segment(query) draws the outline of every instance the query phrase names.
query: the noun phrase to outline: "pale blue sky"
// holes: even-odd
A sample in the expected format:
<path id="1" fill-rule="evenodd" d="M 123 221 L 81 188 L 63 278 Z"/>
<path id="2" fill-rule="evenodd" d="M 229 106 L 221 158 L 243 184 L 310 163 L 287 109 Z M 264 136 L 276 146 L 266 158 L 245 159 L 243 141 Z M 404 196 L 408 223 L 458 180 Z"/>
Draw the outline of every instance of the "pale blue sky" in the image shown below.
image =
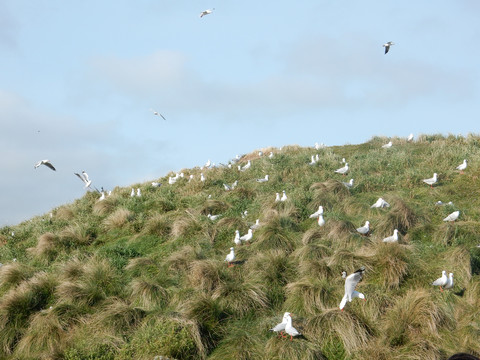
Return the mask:
<path id="1" fill-rule="evenodd" d="M 478 133 L 480 57 L 478 46 L 480 2 L 476 0 L 402 1 L 317 0 L 268 2 L 219 0 L 181 1 L 146 0 L 130 1 L 0 0 L 0 149 L 4 159 L 0 180 L 0 225 L 13 224 L 84 195 L 82 184 L 72 173 L 86 170 L 97 187 L 111 188 L 159 178 L 171 170 L 203 165 L 207 161 L 224 162 L 238 154 L 269 146 L 295 145 L 312 146 L 316 141 L 332 145 L 363 142 L 374 136 L 406 136 L 410 133 Z M 33 163 L 47 157 L 58 169 L 55 173 L 44 167 L 34 170 Z M 385 56 L 382 44 L 388 40 L 396 43 Z M 168 121 L 154 117 L 149 108 L 162 112 Z M 216 8 L 213 13 L 200 19 L 198 14 L 208 8 Z"/>

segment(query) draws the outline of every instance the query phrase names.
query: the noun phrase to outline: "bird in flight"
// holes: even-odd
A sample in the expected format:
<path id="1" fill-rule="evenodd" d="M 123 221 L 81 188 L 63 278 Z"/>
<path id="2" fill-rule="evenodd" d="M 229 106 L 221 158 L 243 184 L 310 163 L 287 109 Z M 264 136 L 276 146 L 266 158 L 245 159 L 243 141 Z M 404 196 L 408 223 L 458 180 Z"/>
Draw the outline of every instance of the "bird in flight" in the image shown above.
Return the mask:
<path id="1" fill-rule="evenodd" d="M 85 185 L 85 188 L 90 187 L 90 186 L 92 182 L 89 178 L 87 173 L 84 171 L 82 171 L 82 175 L 78 174 L 79 173 L 74 173 L 76 176 L 80 178 Z"/>
<path id="2" fill-rule="evenodd" d="M 201 18 L 206 15 L 211 14 L 215 8 L 211 8 L 213 9 L 208 9 L 201 12 L 200 14 L 200 18 Z"/>
<path id="3" fill-rule="evenodd" d="M 383 43 L 383 47 L 385 47 L 385 53 L 386 55 L 389 51 L 390 47 L 391 46 L 395 44 L 391 41 L 388 42 L 384 44 Z"/>
<path id="4" fill-rule="evenodd" d="M 38 162 L 34 165 L 34 167 L 35 169 L 39 167 L 40 165 L 44 165 L 48 167 L 54 171 L 56 171 L 55 167 L 53 166 L 49 160 L 42 160 Z"/>
<path id="5" fill-rule="evenodd" d="M 151 110 L 155 116 L 160 116 L 160 117 L 164 119 L 162 120 L 166 120 L 166 118 L 160 113 L 156 111 L 151 109 Z"/>

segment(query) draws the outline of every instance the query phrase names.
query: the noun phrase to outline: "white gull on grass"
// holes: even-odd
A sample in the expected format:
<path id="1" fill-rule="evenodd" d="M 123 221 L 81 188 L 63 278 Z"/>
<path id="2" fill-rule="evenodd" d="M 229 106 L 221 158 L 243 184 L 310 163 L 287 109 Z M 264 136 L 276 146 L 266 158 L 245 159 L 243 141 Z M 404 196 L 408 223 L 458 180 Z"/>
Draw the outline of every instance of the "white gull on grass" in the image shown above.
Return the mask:
<path id="1" fill-rule="evenodd" d="M 411 134 L 409 134 L 408 138 L 407 136 L 407 141 L 410 142 L 414 139 L 414 136 L 412 132 Z"/>
<path id="2" fill-rule="evenodd" d="M 391 148 L 393 144 L 392 141 L 390 141 L 386 144 L 382 145 L 382 148 Z"/>
<path id="3" fill-rule="evenodd" d="M 253 235 L 253 231 L 252 229 L 248 229 L 248 230 L 247 234 L 244 235 L 240 237 L 240 239 L 241 241 L 250 242 L 251 238 L 252 240 Z"/>
<path id="4" fill-rule="evenodd" d="M 345 175 L 347 175 L 345 174 L 349 171 L 349 167 L 348 163 L 345 163 L 345 166 L 338 169 L 333 172 L 340 174 Z"/>
<path id="5" fill-rule="evenodd" d="M 234 249 L 232 246 L 230 249 L 230 252 L 226 257 L 224 261 L 226 261 L 229 267 L 233 266 L 232 262 L 235 260 L 235 256 Z"/>
<path id="6" fill-rule="evenodd" d="M 445 284 L 444 289 L 452 289 L 454 285 L 453 274 L 454 273 L 449 273 L 448 280 L 447 278 L 447 283 Z"/>
<path id="7" fill-rule="evenodd" d="M 323 211 L 323 206 L 320 205 L 318 208 L 319 209 L 308 217 L 311 218 L 316 218 L 321 215 L 323 214 L 324 210 Z"/>
<path id="8" fill-rule="evenodd" d="M 321 227 L 325 225 L 325 221 L 323 217 L 323 215 L 319 215 L 318 217 L 318 221 L 317 221 L 319 226 Z"/>
<path id="9" fill-rule="evenodd" d="M 370 229 L 369 225 L 370 225 L 369 221 L 366 221 L 364 226 L 360 227 L 356 229 L 357 232 L 363 235 L 367 235 L 369 233 Z"/>
<path id="10" fill-rule="evenodd" d="M 292 319 L 290 315 L 290 313 L 287 317 L 287 322 L 285 327 L 285 331 L 289 336 L 290 334 L 290 339 L 292 342 L 293 337 L 302 335 L 299 331 L 292 326 Z"/>
<path id="11" fill-rule="evenodd" d="M 431 186 L 432 187 L 437 181 L 438 180 L 437 177 L 438 176 L 437 173 L 434 173 L 432 178 L 424 179 L 423 178 L 423 182 Z"/>
<path id="12" fill-rule="evenodd" d="M 211 221 L 215 221 L 221 217 L 222 216 L 221 214 L 213 215 L 211 215 L 210 212 L 207 216 Z"/>
<path id="13" fill-rule="evenodd" d="M 384 200 L 384 199 L 380 197 L 371 207 L 372 208 L 379 208 L 390 207 L 390 204 Z"/>
<path id="14" fill-rule="evenodd" d="M 366 268 L 362 267 L 360 269 L 349 275 L 345 279 L 345 293 L 339 305 L 339 307 L 342 311 L 345 306 L 347 301 L 351 302 L 355 298 L 357 297 L 365 300 L 365 295 L 355 290 L 356 286 L 360 281 Z"/>
<path id="15" fill-rule="evenodd" d="M 287 322 L 287 317 L 291 315 L 289 312 L 285 312 L 282 319 L 282 322 L 278 324 L 269 330 L 271 331 L 278 332 L 276 333 L 280 332 L 280 336 L 283 336 L 281 335 L 285 329 Z"/>
<path id="16" fill-rule="evenodd" d="M 454 211 L 445 218 L 442 220 L 445 222 L 453 222 L 458 219 L 460 212 L 461 211 Z"/>
<path id="17" fill-rule="evenodd" d="M 235 245 L 241 245 L 240 235 L 239 230 L 235 230 L 235 234 L 234 241 Z"/>
<path id="18" fill-rule="evenodd" d="M 286 192 L 287 191 L 283 190 L 283 193 L 281 198 L 280 199 L 281 202 L 285 202 L 288 198 L 287 197 Z"/>
<path id="19" fill-rule="evenodd" d="M 434 286 L 439 286 L 440 290 L 443 291 L 442 286 L 445 286 L 447 283 L 448 279 L 445 270 L 442 271 L 442 276 L 434 281 L 432 284 Z"/>
<path id="20" fill-rule="evenodd" d="M 354 180 L 353 178 L 348 181 L 350 182 L 342 182 L 343 185 L 349 189 L 353 188 L 354 184 Z"/>
<path id="21" fill-rule="evenodd" d="M 467 160 L 465 159 L 464 158 L 463 163 L 456 167 L 457 170 L 461 170 L 460 171 L 463 175 L 463 171 L 467 168 Z"/>
<path id="22" fill-rule="evenodd" d="M 268 182 L 269 178 L 269 177 L 268 173 L 264 178 L 256 179 L 257 182 L 261 183 Z"/>
<path id="23" fill-rule="evenodd" d="M 250 228 L 250 229 L 255 230 L 260 228 L 261 226 L 260 222 L 259 224 L 259 219 L 256 219 L 256 220 L 255 224 L 251 225 Z"/>
<path id="24" fill-rule="evenodd" d="M 387 243 L 396 242 L 398 241 L 398 230 L 396 229 L 394 229 L 394 231 L 393 235 L 385 238 L 382 241 Z"/>

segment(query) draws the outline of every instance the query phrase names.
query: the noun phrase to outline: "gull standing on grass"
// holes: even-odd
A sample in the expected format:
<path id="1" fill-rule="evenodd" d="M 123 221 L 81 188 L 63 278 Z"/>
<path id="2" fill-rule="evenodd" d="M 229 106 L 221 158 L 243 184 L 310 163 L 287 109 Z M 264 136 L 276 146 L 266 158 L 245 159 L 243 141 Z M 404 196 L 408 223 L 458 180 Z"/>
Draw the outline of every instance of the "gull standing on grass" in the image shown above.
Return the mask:
<path id="1" fill-rule="evenodd" d="M 274 157 L 274 153 L 272 152 L 270 152 L 270 154 L 268 156 L 270 159 Z"/>
<path id="2" fill-rule="evenodd" d="M 433 187 L 433 183 L 434 185 L 437 181 L 437 173 L 434 173 L 432 178 L 424 179 L 423 178 L 423 182 L 429 185 L 431 186 L 429 187 Z"/>
<path id="3" fill-rule="evenodd" d="M 281 202 L 285 202 L 287 199 L 286 193 L 284 189 L 283 192 L 283 194 L 281 198 L 280 199 Z"/>
<path id="4" fill-rule="evenodd" d="M 386 144 L 382 145 L 382 148 L 391 148 L 393 144 L 392 145 L 392 141 L 390 141 Z"/>
<path id="5" fill-rule="evenodd" d="M 249 160 L 248 159 L 247 164 L 242 167 L 239 166 L 239 170 L 242 171 L 244 171 L 250 168 L 251 166 L 251 161 Z"/>
<path id="6" fill-rule="evenodd" d="M 348 182 L 342 182 L 343 185 L 349 189 L 353 188 L 354 184 L 354 180 L 353 178 Z"/>
<path id="7" fill-rule="evenodd" d="M 241 241 L 250 242 L 251 238 L 252 240 L 253 235 L 253 231 L 252 229 L 248 229 L 248 230 L 247 234 L 244 235 L 240 237 L 240 239 Z"/>
<path id="8" fill-rule="evenodd" d="M 355 298 L 357 297 L 365 300 L 365 295 L 355 290 L 356 287 L 362 278 L 365 271 L 365 267 L 361 267 L 360 269 L 349 275 L 345 279 L 345 294 L 340 303 L 339 307 L 342 311 L 345 306 L 347 301 L 351 302 Z"/>
<path id="9" fill-rule="evenodd" d="M 137 188 L 136 195 L 137 197 L 141 197 L 141 192 L 140 188 Z"/>
<path id="10" fill-rule="evenodd" d="M 275 202 L 280 202 L 280 195 L 277 191 L 276 195 Z"/>
<path id="11" fill-rule="evenodd" d="M 241 245 L 240 234 L 239 235 L 239 230 L 237 230 L 239 229 L 235 230 L 235 234 L 234 241 L 235 245 Z"/>
<path id="12" fill-rule="evenodd" d="M 458 219 L 460 212 L 461 211 L 454 211 L 445 218 L 442 220 L 445 222 L 453 222 Z"/>
<path id="13" fill-rule="evenodd" d="M 442 286 L 444 286 L 447 284 L 448 280 L 445 269 L 442 272 L 442 276 L 434 281 L 432 284 L 432 285 L 437 286 L 439 286 L 440 290 L 443 292 Z"/>
<path id="14" fill-rule="evenodd" d="M 456 167 L 457 170 L 460 170 L 460 173 L 463 174 L 465 169 L 467 168 L 467 160 L 465 159 L 464 158 L 463 163 Z"/>
<path id="15" fill-rule="evenodd" d="M 46 160 L 42 160 L 36 163 L 34 166 L 35 169 L 39 167 L 40 165 L 44 165 L 51 169 L 51 170 L 56 171 L 55 167 L 53 166 L 49 160 L 45 159 Z"/>
<path id="16" fill-rule="evenodd" d="M 284 331 L 287 323 L 287 317 L 291 315 L 289 312 L 285 312 L 283 316 L 282 322 L 278 324 L 269 330 L 271 331 L 278 332 L 276 333 L 280 332 L 280 336 L 283 336 L 283 329 Z"/>
<path id="17" fill-rule="evenodd" d="M 226 261 L 229 267 L 233 266 L 232 262 L 235 260 L 235 256 L 234 249 L 232 246 L 230 249 L 230 252 L 226 257 L 224 261 Z"/>
<path id="18" fill-rule="evenodd" d="M 257 218 L 255 224 L 252 225 L 251 224 L 250 229 L 255 230 L 260 228 L 261 226 L 259 222 L 259 218 L 258 220 Z"/>
<path id="19" fill-rule="evenodd" d="M 321 227 L 325 225 L 325 221 L 322 214 L 321 213 L 318 217 L 318 221 L 317 221 L 319 226 Z"/>
<path id="20" fill-rule="evenodd" d="M 444 289 L 449 289 L 453 288 L 454 284 L 453 275 L 453 273 L 449 273 L 449 275 L 446 285 L 445 284 Z"/>
<path id="21" fill-rule="evenodd" d="M 295 329 L 292 325 L 292 319 L 290 315 L 290 313 L 287 317 L 287 322 L 285 328 L 285 332 L 291 337 L 290 339 L 292 342 L 293 337 L 303 335 Z"/>
<path id="22" fill-rule="evenodd" d="M 398 241 L 398 230 L 396 229 L 394 229 L 394 231 L 393 235 L 385 238 L 382 241 L 387 243 L 396 242 Z"/>
<path id="23" fill-rule="evenodd" d="M 366 221 L 364 226 L 360 227 L 356 229 L 357 232 L 363 235 L 368 235 L 368 234 L 370 230 L 369 225 L 370 225 L 369 221 Z"/>
<path id="24" fill-rule="evenodd" d="M 268 182 L 269 178 L 269 177 L 268 173 L 266 176 L 265 174 L 265 178 L 256 179 L 257 182 L 261 183 Z"/>
<path id="25" fill-rule="evenodd" d="M 207 216 L 211 221 L 215 221 L 222 216 L 221 214 L 213 215 L 210 214 L 210 212 Z"/>
<path id="26" fill-rule="evenodd" d="M 312 155 L 311 158 L 311 163 L 310 161 L 309 165 L 315 165 L 316 163 L 316 161 L 314 155 Z"/>
<path id="27" fill-rule="evenodd" d="M 407 138 L 407 142 L 411 142 L 414 138 L 414 136 L 412 132 Z"/>
<path id="28" fill-rule="evenodd" d="M 319 209 L 308 217 L 311 218 L 316 218 L 320 216 L 321 215 L 323 215 L 324 209 L 323 211 L 323 206 L 320 205 L 318 208 Z"/>
<path id="29" fill-rule="evenodd" d="M 133 197 L 135 196 L 135 191 L 133 187 L 131 190 L 130 196 Z"/>
<path id="30" fill-rule="evenodd" d="M 380 197 L 371 207 L 372 208 L 379 208 L 390 207 L 390 204 L 384 200 L 384 199 Z"/>
<path id="31" fill-rule="evenodd" d="M 349 167 L 348 163 L 345 163 L 345 166 L 338 169 L 333 172 L 340 174 L 345 175 L 347 175 L 345 174 L 349 171 Z"/>

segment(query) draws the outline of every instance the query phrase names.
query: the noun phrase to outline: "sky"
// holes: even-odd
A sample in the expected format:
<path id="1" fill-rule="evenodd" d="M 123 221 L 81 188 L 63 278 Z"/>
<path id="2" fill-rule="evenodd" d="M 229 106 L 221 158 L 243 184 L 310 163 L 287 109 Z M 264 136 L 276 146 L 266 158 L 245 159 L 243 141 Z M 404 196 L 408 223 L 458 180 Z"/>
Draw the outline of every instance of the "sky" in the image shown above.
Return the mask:
<path id="1" fill-rule="evenodd" d="M 480 107 L 480 51 L 477 43 L 480 33 L 480 1 L 473 0 L 402 1 L 394 0 L 311 0 L 263 2 L 247 0 L 135 0 L 85 0 L 74 2 L 62 0 L 0 0 L 0 149 L 3 160 L 0 179 L 0 226 L 15 224 L 82 197 L 86 191 L 74 172 L 87 171 L 95 186 L 109 189 L 157 179 L 172 171 L 204 165 L 207 160 L 223 164 L 236 155 L 267 147 L 294 144 L 311 147 L 316 142 L 334 145 L 361 143 L 375 136 L 407 136 L 411 134 L 478 134 L 478 118 Z M 54 172 L 44 166 L 34 169 L 34 163 L 48 158 L 58 170 Z M 387 40 L 395 43 L 386 55 L 382 46 Z M 212 14 L 199 18 L 201 11 L 213 8 Z M 154 115 L 152 110 L 162 113 L 167 120 Z"/>

